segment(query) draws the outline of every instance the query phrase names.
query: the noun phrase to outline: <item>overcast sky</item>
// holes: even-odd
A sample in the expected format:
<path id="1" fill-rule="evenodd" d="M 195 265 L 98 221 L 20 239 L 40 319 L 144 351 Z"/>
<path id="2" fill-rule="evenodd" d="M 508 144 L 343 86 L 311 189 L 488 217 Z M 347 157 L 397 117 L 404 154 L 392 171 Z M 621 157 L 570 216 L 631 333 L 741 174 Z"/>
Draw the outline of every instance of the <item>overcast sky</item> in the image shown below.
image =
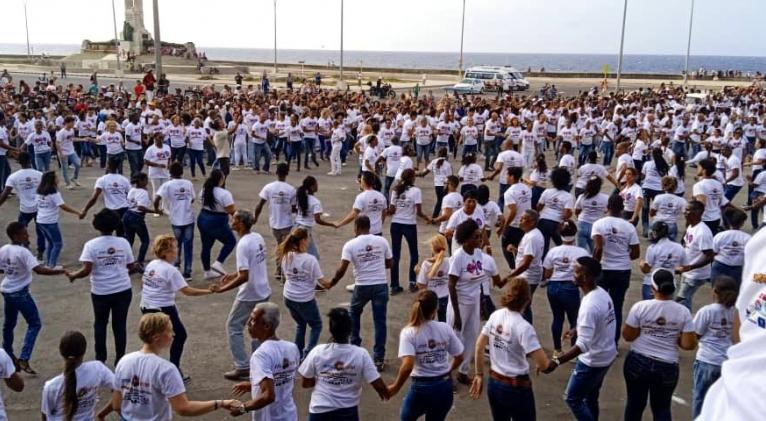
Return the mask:
<path id="1" fill-rule="evenodd" d="M 623 2 L 619 0 L 466 0 L 465 52 L 560 53 L 614 53 L 618 51 Z M 459 50 L 462 0 L 345 0 L 345 50 L 434 51 L 450 52 Z M 160 0 L 162 39 L 174 42 L 192 41 L 199 47 L 268 48 L 273 46 L 273 0 Z M 692 55 L 729 55 L 766 56 L 766 36 L 763 31 L 763 19 L 766 15 L 766 0 L 696 0 L 692 44 Z M 83 39 L 106 40 L 113 37 L 111 0 L 28 0 L 30 39 L 32 43 L 79 44 Z M 690 0 L 629 0 L 625 47 L 625 54 L 685 54 L 687 37 Z M 338 50 L 340 38 L 340 0 L 277 0 L 278 48 Z M 23 0 L 2 0 L 4 18 L 0 30 L 0 43 L 25 43 Z M 145 24 L 152 33 L 152 0 L 144 0 Z M 118 31 L 122 26 L 124 0 L 116 0 Z"/>

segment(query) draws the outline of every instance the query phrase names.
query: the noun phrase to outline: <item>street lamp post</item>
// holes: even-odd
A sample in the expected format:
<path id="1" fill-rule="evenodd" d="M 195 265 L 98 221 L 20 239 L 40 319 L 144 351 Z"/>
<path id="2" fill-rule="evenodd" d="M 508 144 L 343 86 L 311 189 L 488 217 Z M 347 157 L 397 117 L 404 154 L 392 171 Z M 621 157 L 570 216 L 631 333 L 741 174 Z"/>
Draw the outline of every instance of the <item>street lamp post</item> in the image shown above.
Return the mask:
<path id="1" fill-rule="evenodd" d="M 616 90 L 619 91 L 621 83 L 621 76 L 623 68 L 623 54 L 624 40 L 626 21 L 627 8 L 628 4 L 628 0 L 625 0 L 624 3 L 622 23 L 621 36 L 620 47 L 618 61 L 617 77 L 616 86 Z"/>
<path id="2" fill-rule="evenodd" d="M 274 74 L 276 75 L 278 70 L 277 65 L 277 1 L 275 0 L 273 1 L 274 7 Z"/>
<path id="3" fill-rule="evenodd" d="M 160 78 L 162 74 L 162 54 L 161 45 L 160 26 L 159 13 L 158 0 L 153 0 L 154 28 L 154 38 L 155 60 L 155 69 L 156 77 Z"/>
<path id="4" fill-rule="evenodd" d="M 25 0 L 24 5 L 24 9 L 25 23 L 26 33 L 27 55 L 28 60 L 32 59 L 31 58 L 31 50 L 29 38 L 28 22 L 27 13 L 27 3 Z"/>
<path id="5" fill-rule="evenodd" d="M 685 88 L 687 85 L 689 69 L 689 63 L 690 49 L 692 33 L 692 27 L 693 21 L 694 7 L 695 1 L 691 0 L 691 4 L 689 22 L 689 31 L 688 36 L 687 49 L 685 59 L 685 66 L 683 82 Z"/>
<path id="6" fill-rule="evenodd" d="M 465 7 L 467 1 L 463 0 L 462 10 L 461 29 L 460 49 L 459 66 L 459 78 L 462 78 L 464 62 L 463 50 L 464 40 L 464 35 L 465 13 Z"/>
<path id="7" fill-rule="evenodd" d="M 344 53 L 343 44 L 344 8 L 344 0 L 341 0 L 341 13 L 340 18 L 341 16 L 340 35 L 340 55 L 339 78 L 339 84 L 342 88 L 343 82 L 343 57 Z"/>
<path id="8" fill-rule="evenodd" d="M 118 35 L 116 21 L 116 17 L 115 4 L 114 0 L 112 0 L 113 20 L 114 31 L 116 52 L 117 60 L 117 70 L 118 76 L 122 77 L 121 76 L 122 71 L 120 55 L 120 41 Z"/>

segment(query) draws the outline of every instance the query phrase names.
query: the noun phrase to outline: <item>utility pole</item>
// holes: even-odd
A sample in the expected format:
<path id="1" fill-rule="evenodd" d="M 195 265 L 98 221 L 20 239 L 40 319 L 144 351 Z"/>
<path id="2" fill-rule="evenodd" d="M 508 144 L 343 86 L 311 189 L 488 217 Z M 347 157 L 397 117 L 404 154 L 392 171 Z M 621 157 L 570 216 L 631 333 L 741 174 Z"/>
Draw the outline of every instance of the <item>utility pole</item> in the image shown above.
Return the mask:
<path id="1" fill-rule="evenodd" d="M 461 79 L 463 75 L 464 59 L 463 53 L 464 39 L 465 14 L 466 0 L 463 0 L 462 12 L 461 29 L 460 49 L 459 66 L 459 79 Z"/>
<path id="2" fill-rule="evenodd" d="M 274 53 L 274 74 L 276 75 L 278 70 L 277 65 L 277 2 L 278 1 L 274 0 Z"/>
<path id="3" fill-rule="evenodd" d="M 28 22 L 27 13 L 27 3 L 25 0 L 24 5 L 24 9 L 25 23 L 26 33 L 27 55 L 28 60 L 31 60 L 31 50 L 29 38 Z"/>
<path id="4" fill-rule="evenodd" d="M 339 82 L 340 86 L 343 86 L 343 59 L 344 51 L 343 46 L 344 12 L 344 0 L 341 0 L 341 23 L 340 27 L 341 31 L 340 36 L 340 64 L 339 71 L 340 75 L 339 78 Z"/>
<path id="5" fill-rule="evenodd" d="M 113 18 L 114 34 L 115 38 L 117 62 L 117 74 L 120 78 L 122 75 L 122 71 L 120 55 L 120 41 L 118 35 L 116 21 L 116 17 L 115 4 L 114 0 L 112 0 Z"/>
<path id="6" fill-rule="evenodd" d="M 162 52 L 161 47 L 160 26 L 159 13 L 158 0 L 153 0 L 154 28 L 154 38 L 155 60 L 155 73 L 158 80 L 162 74 Z"/>
<path id="7" fill-rule="evenodd" d="M 619 92 L 621 85 L 621 76 L 623 68 L 623 54 L 624 40 L 626 21 L 627 8 L 628 4 L 628 0 L 624 0 L 623 17 L 622 22 L 621 37 L 619 54 L 618 61 L 617 79 L 616 86 L 616 90 Z"/>
<path id="8" fill-rule="evenodd" d="M 690 49 L 692 34 L 692 26 L 693 22 L 694 8 L 695 0 L 691 0 L 691 5 L 689 21 L 689 31 L 688 36 L 687 49 L 685 59 L 685 68 L 683 82 L 684 88 L 688 87 L 687 86 L 689 70 L 689 63 Z"/>

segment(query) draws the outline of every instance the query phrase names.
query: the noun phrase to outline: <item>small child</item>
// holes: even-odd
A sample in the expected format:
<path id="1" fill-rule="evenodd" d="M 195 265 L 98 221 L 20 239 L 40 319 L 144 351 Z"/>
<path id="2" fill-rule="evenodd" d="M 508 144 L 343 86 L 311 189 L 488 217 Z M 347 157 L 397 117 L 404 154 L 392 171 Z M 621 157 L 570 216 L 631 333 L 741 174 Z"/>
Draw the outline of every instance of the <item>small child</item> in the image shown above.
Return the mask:
<path id="1" fill-rule="evenodd" d="M 140 266 L 136 271 L 142 271 L 150 241 L 148 230 L 145 221 L 145 213 L 152 213 L 160 216 L 162 210 L 155 211 L 153 207 L 146 188 L 148 181 L 147 173 L 139 172 L 132 177 L 131 182 L 133 186 L 129 191 L 127 197 L 128 205 L 128 209 L 124 214 L 122 219 L 125 231 L 125 237 L 132 247 L 136 235 L 138 235 L 140 242 L 138 257 L 137 261 Z"/>
<path id="2" fill-rule="evenodd" d="M 709 388 L 721 375 L 721 366 L 727 357 L 727 350 L 732 344 L 731 337 L 735 312 L 734 305 L 737 299 L 738 291 L 738 283 L 733 279 L 727 276 L 721 276 L 714 279 L 713 293 L 714 303 L 702 307 L 696 314 L 694 318 L 695 331 L 699 339 L 699 347 L 693 367 L 692 414 L 692 420 L 700 414 L 705 396 Z"/>
<path id="3" fill-rule="evenodd" d="M 425 289 L 433 291 L 438 297 L 438 304 L 437 317 L 439 322 L 446 322 L 446 313 L 448 304 L 449 260 L 446 255 L 448 244 L 445 236 L 438 234 L 429 239 L 429 243 L 431 247 L 432 256 L 424 261 L 417 270 L 418 274 L 417 279 L 417 287 L 422 290 Z"/>

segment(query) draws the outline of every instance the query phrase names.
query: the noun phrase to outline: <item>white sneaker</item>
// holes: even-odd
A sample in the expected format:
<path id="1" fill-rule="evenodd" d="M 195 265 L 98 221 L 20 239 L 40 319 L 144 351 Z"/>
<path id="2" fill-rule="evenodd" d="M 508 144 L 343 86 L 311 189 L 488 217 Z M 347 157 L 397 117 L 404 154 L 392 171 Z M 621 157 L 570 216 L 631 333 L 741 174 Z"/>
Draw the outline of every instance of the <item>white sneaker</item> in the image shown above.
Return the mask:
<path id="1" fill-rule="evenodd" d="M 233 171 L 239 171 L 240 169 L 240 167 L 239 166 L 235 166 L 230 169 Z"/>
<path id="2" fill-rule="evenodd" d="M 355 288 L 355 282 L 354 284 L 350 284 L 345 287 L 346 290 L 350 292 L 353 292 Z"/>
<path id="3" fill-rule="evenodd" d="M 215 261 L 211 266 L 211 271 L 219 273 L 221 275 L 225 275 L 226 271 L 221 262 Z"/>
<path id="4" fill-rule="evenodd" d="M 61 265 L 57 265 L 53 267 L 50 267 L 50 269 L 55 270 L 63 270 L 63 266 Z"/>
<path id="5" fill-rule="evenodd" d="M 204 274 L 204 279 L 207 280 L 217 278 L 221 276 L 216 272 L 211 270 L 212 271 L 205 271 Z"/>
<path id="6" fill-rule="evenodd" d="M 71 184 L 69 184 L 64 187 L 68 190 L 74 190 L 75 188 L 75 186 Z"/>
<path id="7" fill-rule="evenodd" d="M 80 187 L 78 186 L 82 186 L 81 185 L 77 179 L 74 179 L 71 181 L 75 184 L 73 185 Z"/>
<path id="8" fill-rule="evenodd" d="M 331 171 L 332 172 L 328 172 L 327 175 L 330 176 L 334 176 L 335 174 L 335 173 Z"/>

